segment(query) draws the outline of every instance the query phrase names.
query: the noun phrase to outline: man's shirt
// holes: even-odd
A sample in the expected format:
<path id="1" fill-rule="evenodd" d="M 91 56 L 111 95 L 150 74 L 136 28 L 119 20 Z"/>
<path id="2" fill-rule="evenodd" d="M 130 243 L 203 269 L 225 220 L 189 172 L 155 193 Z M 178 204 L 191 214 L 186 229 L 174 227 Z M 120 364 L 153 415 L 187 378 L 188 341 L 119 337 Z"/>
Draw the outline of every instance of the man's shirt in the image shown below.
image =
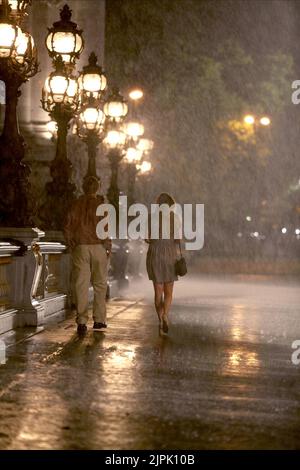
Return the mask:
<path id="1" fill-rule="evenodd" d="M 103 196 L 95 196 L 83 195 L 75 201 L 67 217 L 67 221 L 64 229 L 64 233 L 67 244 L 72 248 L 78 245 L 88 244 L 101 244 L 105 242 L 97 238 L 96 229 L 98 223 L 102 218 L 96 215 L 97 207 L 105 202 Z"/>

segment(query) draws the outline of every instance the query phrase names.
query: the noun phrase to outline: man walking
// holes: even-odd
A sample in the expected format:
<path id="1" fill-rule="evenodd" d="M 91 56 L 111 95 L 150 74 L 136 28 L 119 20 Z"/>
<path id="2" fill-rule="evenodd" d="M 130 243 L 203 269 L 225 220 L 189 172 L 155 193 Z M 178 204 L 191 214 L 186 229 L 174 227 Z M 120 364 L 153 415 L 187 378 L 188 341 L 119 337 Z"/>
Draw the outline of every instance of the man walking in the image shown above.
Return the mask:
<path id="1" fill-rule="evenodd" d="M 67 221 L 64 230 L 65 238 L 68 246 L 72 251 L 73 275 L 77 312 L 77 330 L 79 335 L 85 334 L 87 330 L 89 299 L 89 287 L 91 281 L 94 291 L 93 316 L 94 324 L 93 329 L 96 331 L 103 331 L 107 328 L 106 319 L 106 302 L 107 280 L 108 259 L 111 249 L 111 240 L 99 240 L 96 233 L 96 226 L 100 219 L 96 215 L 97 207 L 104 202 L 103 196 L 97 195 L 100 187 L 100 183 L 96 177 L 89 176 L 84 179 L 83 187 L 84 195 L 78 198 L 73 205 L 67 217 Z"/>

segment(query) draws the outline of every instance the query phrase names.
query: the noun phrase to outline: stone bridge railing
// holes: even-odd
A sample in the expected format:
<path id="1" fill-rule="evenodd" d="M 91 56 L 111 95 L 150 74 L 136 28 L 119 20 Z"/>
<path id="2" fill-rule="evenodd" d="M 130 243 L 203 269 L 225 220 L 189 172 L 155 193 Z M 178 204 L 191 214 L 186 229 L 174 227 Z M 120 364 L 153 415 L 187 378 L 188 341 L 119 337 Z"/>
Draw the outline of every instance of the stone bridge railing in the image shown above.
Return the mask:
<path id="1" fill-rule="evenodd" d="M 0 255 L 1 259 L 0 278 L 0 296 L 1 300 L 0 315 L 0 334 L 13 328 L 25 326 L 37 326 L 42 324 L 50 318 L 58 319 L 64 316 L 68 306 L 68 297 L 70 286 L 69 277 L 70 273 L 69 264 L 69 255 L 65 254 L 66 246 L 59 240 L 55 242 L 49 241 L 45 238 L 45 233 L 36 228 L 32 229 L 0 228 Z"/>
<path id="2" fill-rule="evenodd" d="M 74 302 L 73 298 L 71 276 L 71 258 L 66 246 L 61 232 L 44 232 L 36 228 L 32 229 L 0 228 L 0 334 L 18 327 L 29 326 L 38 326 L 50 321 L 57 321 L 63 319 L 67 311 Z M 113 243 L 113 252 L 109 272 L 109 288 L 110 296 L 114 297 L 119 294 L 119 290 L 126 286 L 133 277 L 141 277 L 143 268 L 145 251 L 143 242 L 118 241 Z M 91 288 L 91 300 L 94 295 Z"/>

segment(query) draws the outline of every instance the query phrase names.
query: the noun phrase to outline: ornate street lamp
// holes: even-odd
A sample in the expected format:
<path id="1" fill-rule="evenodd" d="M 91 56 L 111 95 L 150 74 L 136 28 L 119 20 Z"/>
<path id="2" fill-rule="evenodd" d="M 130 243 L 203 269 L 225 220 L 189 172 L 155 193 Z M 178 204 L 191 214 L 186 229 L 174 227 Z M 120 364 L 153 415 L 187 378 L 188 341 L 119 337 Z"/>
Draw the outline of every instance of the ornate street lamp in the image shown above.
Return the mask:
<path id="1" fill-rule="evenodd" d="M 118 88 L 114 87 L 110 95 L 106 101 L 103 109 L 109 123 L 120 123 L 124 120 L 128 113 L 128 104 L 120 93 Z"/>
<path id="2" fill-rule="evenodd" d="M 142 151 L 144 155 L 146 155 L 152 150 L 154 146 L 154 142 L 151 140 L 146 138 L 142 138 L 140 139 L 139 139 L 136 145 L 136 148 L 141 151 Z"/>
<path id="3" fill-rule="evenodd" d="M 52 27 L 47 29 L 49 32 L 46 39 L 46 46 L 48 50 L 49 56 L 55 60 L 60 57 L 67 65 L 74 66 L 76 61 L 79 57 L 84 47 L 84 41 L 82 35 L 82 31 L 78 29 L 77 24 L 71 21 L 72 12 L 67 4 L 60 11 L 60 21 L 54 23 Z"/>
<path id="4" fill-rule="evenodd" d="M 124 128 L 124 129 L 129 139 L 135 142 L 144 134 L 144 126 L 140 123 L 136 121 L 131 121 L 127 123 L 126 124 Z"/>
<path id="5" fill-rule="evenodd" d="M 80 92 L 80 98 L 82 102 L 83 102 L 91 96 L 97 100 L 100 100 L 107 86 L 107 80 L 105 75 L 100 65 L 97 64 L 97 57 L 93 51 L 89 57 L 89 62 L 87 66 L 83 67 L 83 70 L 79 76 L 78 81 L 79 88 Z"/>
<path id="6" fill-rule="evenodd" d="M 97 177 L 96 168 L 96 159 L 98 146 L 102 141 L 104 137 L 104 125 L 106 117 L 102 109 L 103 106 L 102 97 L 107 85 L 107 80 L 100 65 L 97 64 L 97 57 L 93 51 L 89 57 L 89 61 L 88 65 L 84 67 L 78 78 L 79 93 L 81 106 L 76 124 L 78 136 L 87 144 L 88 152 L 88 165 L 87 176 L 93 176 Z"/>
<path id="7" fill-rule="evenodd" d="M 152 169 L 152 165 L 151 163 L 147 161 L 143 161 L 142 163 L 137 165 L 137 170 L 143 175 L 149 174 L 150 173 Z"/>
<path id="8" fill-rule="evenodd" d="M 96 160 L 98 145 L 102 142 L 104 135 L 104 130 L 105 116 L 96 99 L 92 96 L 90 96 L 86 104 L 81 109 L 77 121 L 77 133 L 87 145 L 88 151 L 88 168 L 86 176 L 92 176 L 97 177 L 96 166 Z"/>
<path id="9" fill-rule="evenodd" d="M 61 58 L 57 58 L 55 65 L 55 69 L 46 80 L 42 93 L 42 104 L 45 111 L 52 115 L 56 113 L 58 119 L 62 110 L 66 113 L 73 115 L 74 111 L 76 111 L 78 107 L 78 86 L 76 78 L 70 75 L 67 71 Z"/>
<path id="10" fill-rule="evenodd" d="M 41 218 L 48 229 L 62 230 L 67 212 L 75 198 L 76 186 L 71 182 L 72 166 L 67 154 L 67 136 L 71 121 L 77 113 L 79 105 L 79 96 L 78 81 L 72 74 L 75 63 L 80 56 L 84 46 L 82 31 L 78 29 L 77 24 L 71 21 L 72 12 L 67 4 L 60 11 L 60 21 L 55 22 L 52 27 L 48 29 L 48 34 L 46 38 L 46 45 L 49 55 L 53 60 L 54 70 L 46 80 L 42 95 L 42 107 L 57 124 L 56 155 L 50 166 L 50 172 L 53 180 L 46 185 L 47 200 L 41 210 Z"/>
<path id="11" fill-rule="evenodd" d="M 119 166 L 125 154 L 126 144 L 126 135 L 118 126 L 114 126 L 109 130 L 108 129 L 107 134 L 103 142 L 108 150 L 107 156 L 110 164 L 111 172 L 111 176 L 110 185 L 108 190 L 107 197 L 109 202 L 114 205 L 116 211 L 118 211 L 119 205 L 119 193 L 120 193 L 118 184 Z"/>
<path id="12" fill-rule="evenodd" d="M 126 134 L 120 130 L 116 129 L 110 129 L 112 130 L 108 130 L 105 138 L 104 141 L 105 146 L 110 150 L 118 149 L 122 153 L 124 149 L 126 144 Z"/>
<path id="13" fill-rule="evenodd" d="M 136 165 L 137 164 L 141 161 L 143 155 L 142 151 L 141 151 L 136 147 L 131 146 L 126 150 L 125 159 L 125 160 L 127 163 Z"/>
<path id="14" fill-rule="evenodd" d="M 126 133 L 123 132 L 122 127 L 123 122 L 128 113 L 128 105 L 124 98 L 120 93 L 118 88 L 114 88 L 106 101 L 103 108 L 107 121 L 107 135 L 104 141 L 104 143 L 108 150 L 108 157 L 111 169 L 111 177 L 110 186 L 107 195 L 109 202 L 115 206 L 117 212 L 119 207 L 119 190 L 118 181 L 119 165 L 123 158 L 126 144 Z"/>
<path id="15" fill-rule="evenodd" d="M 62 230 L 66 213 L 75 198 L 74 194 L 76 189 L 75 185 L 71 183 L 72 167 L 71 163 L 67 156 L 67 135 L 71 120 L 74 116 L 78 108 L 78 87 L 77 80 L 69 74 L 65 66 L 61 57 L 55 60 L 55 69 L 46 80 L 42 93 L 42 107 L 57 124 L 56 155 L 50 166 L 50 172 L 52 177 L 52 181 L 46 184 L 47 200 L 41 211 L 41 217 L 46 224 L 48 229 Z"/>
<path id="16" fill-rule="evenodd" d="M 143 91 L 139 88 L 133 88 L 129 93 L 129 98 L 135 102 L 136 102 L 142 99 L 144 95 Z"/>
<path id="17" fill-rule="evenodd" d="M 21 94 L 20 86 L 37 73 L 38 69 L 37 52 L 32 38 L 29 33 L 22 31 L 20 24 L 30 3 L 29 1 L 23 1 L 14 2 L 6 0 L 0 0 L 0 78 L 5 84 L 5 90 L 6 102 L 4 128 L 0 140 L 0 224 L 10 226 L 23 226 L 31 224 L 30 210 L 28 198 L 29 188 L 28 177 L 31 169 L 23 161 L 25 154 L 24 141 L 19 132 L 17 117 L 17 109 L 18 99 Z"/>

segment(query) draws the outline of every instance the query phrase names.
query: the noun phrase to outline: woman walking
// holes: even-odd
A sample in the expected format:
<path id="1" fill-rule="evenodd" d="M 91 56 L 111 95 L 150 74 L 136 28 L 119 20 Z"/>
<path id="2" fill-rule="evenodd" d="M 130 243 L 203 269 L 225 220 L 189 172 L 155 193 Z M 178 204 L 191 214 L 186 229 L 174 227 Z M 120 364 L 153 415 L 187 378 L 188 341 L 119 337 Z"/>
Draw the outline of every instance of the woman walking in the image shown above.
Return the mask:
<path id="1" fill-rule="evenodd" d="M 154 234 L 150 232 L 154 225 L 149 220 L 149 232 L 151 236 L 146 240 L 149 244 L 147 255 L 147 271 L 149 279 L 153 282 L 155 297 L 155 307 L 159 321 L 159 330 L 160 334 L 167 334 L 169 329 L 169 324 L 168 317 L 172 301 L 174 281 L 178 280 L 176 273 L 175 266 L 177 258 L 177 249 L 181 240 L 176 235 L 178 232 L 178 227 L 176 224 L 176 216 L 172 210 L 169 220 L 170 237 L 166 238 L 163 237 L 163 232 L 164 226 L 162 222 L 162 212 L 151 214 L 151 218 L 155 217 L 158 222 L 157 233 L 159 238 L 153 238 Z M 157 199 L 156 204 L 160 205 L 166 204 L 170 207 L 175 206 L 175 201 L 168 193 L 161 193 Z"/>

